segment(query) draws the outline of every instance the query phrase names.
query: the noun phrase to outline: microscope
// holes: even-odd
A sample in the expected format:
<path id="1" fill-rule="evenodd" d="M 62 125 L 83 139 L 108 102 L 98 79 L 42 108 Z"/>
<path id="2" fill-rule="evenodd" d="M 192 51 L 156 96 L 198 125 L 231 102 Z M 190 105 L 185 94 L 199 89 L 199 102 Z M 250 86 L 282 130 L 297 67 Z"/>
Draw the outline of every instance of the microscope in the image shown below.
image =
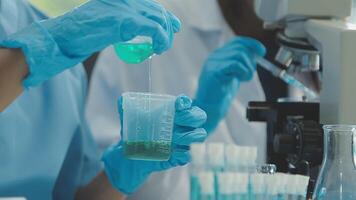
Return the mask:
<path id="1" fill-rule="evenodd" d="M 356 86 L 356 26 L 347 22 L 347 18 L 352 14 L 352 0 L 255 0 L 255 10 L 258 16 L 263 20 L 266 29 L 278 30 L 277 39 L 280 48 L 274 60 L 285 68 L 291 75 L 296 72 L 317 72 L 321 74 L 321 85 L 320 99 L 313 101 L 306 99 L 299 101 L 262 102 L 250 102 L 247 111 L 247 120 L 267 123 L 267 162 L 276 164 L 279 171 L 288 173 L 309 175 L 311 179 L 309 194 L 313 192 L 313 186 L 317 178 L 320 164 L 323 158 L 323 136 L 322 125 L 329 124 L 356 124 L 356 97 L 353 90 Z"/>

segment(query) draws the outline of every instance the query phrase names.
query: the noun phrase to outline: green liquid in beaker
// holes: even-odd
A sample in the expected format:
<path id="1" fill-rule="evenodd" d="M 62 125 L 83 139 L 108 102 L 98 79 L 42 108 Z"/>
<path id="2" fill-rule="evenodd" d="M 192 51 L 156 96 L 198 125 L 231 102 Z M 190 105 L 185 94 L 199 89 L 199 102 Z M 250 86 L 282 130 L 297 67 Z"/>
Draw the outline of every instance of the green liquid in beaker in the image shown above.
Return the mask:
<path id="1" fill-rule="evenodd" d="M 170 156 L 171 152 L 171 143 L 169 142 L 155 142 L 140 141 L 136 142 L 125 142 L 124 145 L 124 153 L 127 158 L 135 160 L 147 160 L 164 161 L 168 160 Z"/>
<path id="2" fill-rule="evenodd" d="M 118 43 L 114 45 L 114 48 L 116 53 L 120 59 L 129 64 L 137 64 L 142 62 L 148 58 L 153 55 L 153 47 L 151 43 L 147 42 L 143 43 Z"/>

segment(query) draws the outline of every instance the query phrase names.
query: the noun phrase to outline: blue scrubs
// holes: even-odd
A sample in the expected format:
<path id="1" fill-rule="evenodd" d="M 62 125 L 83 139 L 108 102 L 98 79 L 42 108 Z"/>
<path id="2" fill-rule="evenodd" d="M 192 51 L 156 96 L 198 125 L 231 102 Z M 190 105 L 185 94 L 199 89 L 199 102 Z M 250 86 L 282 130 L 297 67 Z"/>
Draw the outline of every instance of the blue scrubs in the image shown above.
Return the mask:
<path id="1" fill-rule="evenodd" d="M 0 115 L 0 197 L 19 196 L 25 197 L 29 200 L 55 199 L 68 200 L 72 199 L 77 188 L 88 183 L 100 171 L 100 164 L 95 143 L 84 119 L 84 109 L 86 94 L 86 77 L 82 65 L 66 71 L 46 82 L 41 86 L 26 91 L 4 111 Z M 0 11 L 0 40 L 12 33 L 28 25 L 33 21 L 46 18 L 45 16 L 32 7 L 24 0 L 1 0 Z"/>

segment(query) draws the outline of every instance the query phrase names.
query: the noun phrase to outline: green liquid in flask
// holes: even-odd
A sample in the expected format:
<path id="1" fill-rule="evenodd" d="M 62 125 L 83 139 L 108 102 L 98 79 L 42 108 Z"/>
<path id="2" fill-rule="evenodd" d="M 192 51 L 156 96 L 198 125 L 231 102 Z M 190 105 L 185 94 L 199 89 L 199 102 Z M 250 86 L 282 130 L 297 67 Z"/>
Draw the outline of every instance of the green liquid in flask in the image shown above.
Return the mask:
<path id="1" fill-rule="evenodd" d="M 120 59 L 129 64 L 137 64 L 142 62 L 148 58 L 153 55 L 153 47 L 151 43 L 147 42 L 143 43 L 118 43 L 114 45 L 114 48 L 116 53 Z"/>
<path id="2" fill-rule="evenodd" d="M 165 161 L 169 159 L 170 158 L 171 150 L 171 143 L 169 142 L 152 142 L 142 141 L 138 141 L 136 142 L 125 142 L 124 145 L 124 153 L 127 158 L 135 160 L 148 160 Z"/>

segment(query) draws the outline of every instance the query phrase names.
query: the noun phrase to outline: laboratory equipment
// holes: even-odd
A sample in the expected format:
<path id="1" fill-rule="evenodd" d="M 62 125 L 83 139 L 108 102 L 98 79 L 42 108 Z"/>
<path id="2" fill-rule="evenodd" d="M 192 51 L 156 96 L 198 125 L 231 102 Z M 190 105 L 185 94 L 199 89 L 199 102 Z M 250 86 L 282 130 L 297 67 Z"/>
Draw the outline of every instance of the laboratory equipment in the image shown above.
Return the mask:
<path id="1" fill-rule="evenodd" d="M 273 164 L 264 164 L 256 167 L 256 162 L 257 148 L 252 146 L 240 146 L 232 144 L 214 143 L 207 144 L 201 143 L 191 144 L 191 151 L 192 161 L 190 167 L 190 184 L 191 191 L 190 200 L 199 200 L 205 198 L 212 198 L 213 195 L 217 200 L 299 200 L 306 199 L 307 189 L 309 182 L 309 177 L 305 176 L 280 173 L 276 173 L 276 166 Z M 215 159 L 215 156 L 221 157 L 222 154 L 225 154 L 225 167 L 222 167 L 223 159 Z M 203 181 L 208 179 L 208 185 L 203 186 Z M 206 195 L 202 195 L 203 187 L 206 187 L 205 191 Z M 214 188 L 211 188 L 211 180 Z M 214 159 L 209 157 L 214 155 Z"/>
<path id="2" fill-rule="evenodd" d="M 191 164 L 192 168 L 198 170 L 203 170 L 207 169 L 207 161 L 206 144 L 204 143 L 195 143 L 190 146 L 191 151 L 191 155 L 192 159 Z"/>
<path id="3" fill-rule="evenodd" d="M 241 200 L 249 200 L 249 175 L 250 174 L 246 173 L 233 172 L 231 176 L 232 176 L 233 185 L 232 190 L 233 195 L 236 199 Z"/>
<path id="4" fill-rule="evenodd" d="M 249 199 L 249 191 L 251 190 L 250 179 L 250 174 L 257 172 L 256 162 L 257 156 L 257 148 L 253 146 L 239 146 L 234 144 L 214 143 L 208 143 L 206 144 L 199 143 L 191 145 L 191 151 L 192 161 L 190 167 L 190 187 L 191 191 L 190 200 L 199 200 L 200 198 L 201 187 L 198 175 L 201 172 L 207 171 L 213 173 L 214 179 L 214 195 L 219 199 Z M 269 167 L 273 168 L 272 165 L 267 165 L 262 168 L 271 171 Z"/>
<path id="5" fill-rule="evenodd" d="M 301 200 L 305 200 L 306 198 L 308 185 L 309 183 L 309 178 L 308 176 L 296 175 L 285 175 L 286 182 L 285 189 L 285 197 L 286 199 Z"/>
<path id="6" fill-rule="evenodd" d="M 289 74 L 288 74 L 286 70 L 283 70 L 278 67 L 269 61 L 261 57 L 256 57 L 256 60 L 258 64 L 258 66 L 262 67 L 272 73 L 274 76 L 279 78 L 289 85 L 297 88 L 304 92 L 305 96 L 306 94 L 308 98 L 312 99 L 316 99 L 318 96 L 318 94 L 309 88 L 301 82 L 296 78 Z"/>
<path id="7" fill-rule="evenodd" d="M 224 169 L 228 171 L 242 172 L 253 173 L 257 170 L 256 159 L 257 161 L 257 147 L 253 146 L 240 146 L 232 144 L 227 144 L 225 147 L 225 165 Z"/>
<path id="8" fill-rule="evenodd" d="M 210 169 L 213 171 L 214 171 L 218 172 L 223 170 L 225 166 L 225 153 L 224 144 L 222 143 L 208 143 L 206 149 L 207 147 L 207 157 L 209 169 Z"/>
<path id="9" fill-rule="evenodd" d="M 219 192 L 219 187 L 217 174 L 225 169 L 225 151 L 224 144 L 222 143 L 208 143 L 207 146 L 207 156 L 209 170 L 213 171 L 214 177 L 214 188 L 215 194 L 216 196 Z"/>
<path id="10" fill-rule="evenodd" d="M 271 199 L 272 200 L 277 200 L 278 194 L 278 189 L 280 189 L 282 181 L 276 173 L 276 166 L 273 164 L 265 164 L 257 167 L 257 173 L 259 174 L 253 173 L 250 177 L 250 199 L 261 199 L 265 198 L 267 200 Z"/>
<path id="11" fill-rule="evenodd" d="M 268 158 L 267 162 L 276 164 L 278 171 L 301 174 L 310 174 L 312 178 L 316 178 L 318 173 L 318 166 L 322 163 L 323 146 L 322 142 L 323 138 L 321 125 L 319 123 L 319 103 L 313 102 L 292 102 L 284 101 L 282 102 L 249 102 L 247 117 L 250 121 L 266 122 L 270 128 L 267 133 L 267 152 Z"/>
<path id="12" fill-rule="evenodd" d="M 283 173 L 267 174 L 256 173 L 251 175 L 252 195 L 250 199 L 257 200 L 306 200 L 307 189 L 309 182 L 309 177 L 307 176 L 286 174 Z"/>
<path id="13" fill-rule="evenodd" d="M 288 199 L 284 197 L 286 196 L 285 194 L 287 190 L 287 184 L 288 178 L 286 177 L 290 176 L 289 174 L 279 173 L 275 173 L 274 175 L 277 182 L 278 187 L 277 185 L 276 191 L 277 195 L 276 200 L 288 200 Z M 306 190 L 305 193 L 306 195 Z"/>
<path id="14" fill-rule="evenodd" d="M 214 173 L 208 171 L 198 172 L 198 179 L 200 187 L 201 188 L 198 200 L 215 200 L 215 182 Z"/>
<path id="15" fill-rule="evenodd" d="M 226 170 L 229 171 L 238 171 L 240 164 L 240 163 L 242 159 L 241 151 L 241 147 L 234 144 L 227 144 L 225 147 L 225 154 Z"/>
<path id="16" fill-rule="evenodd" d="M 245 169 L 241 170 L 242 172 L 251 173 L 255 173 L 257 170 L 257 166 L 256 162 L 257 158 L 257 147 L 253 146 L 245 146 L 243 147 L 245 151 L 243 153 L 244 157 L 243 168 Z"/>
<path id="17" fill-rule="evenodd" d="M 283 1 L 275 0 L 255 0 L 255 10 L 257 14 L 264 22 L 265 28 L 279 31 L 276 38 L 281 47 L 274 60 L 284 68 L 292 75 L 296 72 L 317 72 L 321 74 L 322 88 L 320 94 L 319 103 L 306 100 L 287 102 L 253 102 L 249 104 L 248 117 L 250 121 L 264 121 L 268 123 L 267 150 L 269 163 L 276 163 L 279 170 L 286 172 L 311 175 L 311 182 L 308 195 L 310 198 L 318 172 L 323 149 L 321 124 L 353 124 L 356 120 L 356 96 L 352 93 L 355 82 L 356 69 L 354 65 L 354 52 L 356 52 L 356 27 L 345 19 L 351 15 L 352 7 L 352 0 L 342 0 L 338 1 L 330 0 L 287 0 Z"/>
<path id="18" fill-rule="evenodd" d="M 190 200 L 199 200 L 200 196 L 201 186 L 200 187 L 198 176 L 199 172 L 206 171 L 207 169 L 207 163 L 206 158 L 207 160 L 206 151 L 206 147 L 205 143 L 195 143 L 191 145 L 191 155 L 192 159 L 190 167 Z"/>
<path id="19" fill-rule="evenodd" d="M 134 155 L 128 155 L 126 147 L 129 140 L 144 139 L 151 141 L 160 143 L 153 139 L 160 139 L 161 131 L 167 131 L 166 127 L 162 127 L 161 123 L 171 118 L 170 115 L 162 114 L 163 110 L 169 113 L 171 112 L 161 106 L 166 106 L 170 107 L 171 102 L 166 100 L 171 98 L 170 96 L 163 98 L 162 95 L 158 95 L 159 102 L 157 102 L 157 95 L 150 94 L 134 93 L 125 93 L 123 98 L 120 98 L 118 102 L 118 110 L 121 117 L 121 124 L 123 128 L 123 138 L 115 145 L 111 146 L 105 150 L 101 159 L 104 164 L 105 173 L 110 181 L 113 187 L 126 195 L 135 192 L 147 179 L 153 173 L 169 169 L 173 167 L 182 166 L 188 164 L 191 158 L 189 154 L 189 147 L 192 143 L 205 141 L 207 134 L 203 129 L 195 128 L 203 125 L 206 120 L 206 115 L 204 111 L 192 105 L 192 100 L 188 97 L 184 95 L 178 96 L 174 102 L 175 108 L 174 124 L 180 128 L 175 128 L 172 140 L 172 150 L 168 149 L 158 149 L 156 153 L 151 150 L 141 152 L 128 152 Z M 151 107 L 151 110 L 147 110 L 149 114 L 143 117 L 142 112 L 147 112 L 140 107 L 135 107 L 137 104 L 142 106 L 142 102 L 147 102 L 147 96 L 152 98 L 151 105 L 156 105 Z M 168 152 L 174 152 L 168 156 L 170 160 L 158 162 L 157 154 L 161 155 Z M 140 133 L 143 135 L 126 135 L 127 130 L 132 130 L 135 132 L 128 132 L 133 134 Z M 153 134 L 149 134 L 145 131 L 157 131 L 157 134 L 152 138 Z M 165 134 L 168 140 L 171 132 Z M 130 121 L 129 126 L 125 125 L 126 121 Z M 130 118 L 125 114 L 134 114 Z M 146 128 L 156 127 L 151 130 Z M 163 117 L 157 120 L 157 116 Z M 126 106 L 131 109 L 125 110 Z M 151 123 L 152 127 L 146 124 Z M 151 114 L 156 118 L 151 118 Z M 129 103 L 123 101 L 128 100 Z M 131 157 L 135 156 L 131 159 L 127 159 Z M 159 159 L 163 159 L 160 155 Z M 160 121 L 159 123 L 154 120 Z"/>
<path id="20" fill-rule="evenodd" d="M 219 191 L 217 194 L 217 199 L 220 200 L 233 200 L 235 195 L 233 191 L 234 186 L 235 187 L 239 187 L 236 185 L 234 185 L 234 180 L 233 173 L 231 172 L 222 172 L 217 174 L 217 178 L 219 187 Z"/>
<path id="21" fill-rule="evenodd" d="M 326 125 L 324 128 L 324 158 L 321 170 L 318 179 L 313 197 L 316 200 L 347 200 L 356 199 L 356 179 L 355 156 L 355 152 L 356 126 L 346 125 Z"/>
<path id="22" fill-rule="evenodd" d="M 265 198 L 268 200 L 277 200 L 278 196 L 278 188 L 281 187 L 280 183 L 277 176 L 274 174 L 271 175 L 267 174 L 266 174 L 265 178 L 266 190 L 266 194 Z"/>
<path id="23" fill-rule="evenodd" d="M 303 200 L 307 198 L 307 193 L 309 185 L 310 179 L 310 177 L 308 176 L 297 175 L 297 182 L 296 189 L 294 195 L 295 195 L 294 199 Z"/>
<path id="24" fill-rule="evenodd" d="M 255 173 L 251 175 L 251 199 L 256 200 L 264 200 L 266 199 L 265 193 L 266 195 L 267 189 L 266 183 L 265 181 L 267 174 L 257 173 Z"/>
<path id="25" fill-rule="evenodd" d="M 217 199 L 220 200 L 249 200 L 248 192 L 249 176 L 247 173 L 229 172 L 221 172 L 217 174 L 217 178 L 219 187 L 219 190 L 217 194 Z"/>
<path id="26" fill-rule="evenodd" d="M 123 94 L 123 133 L 124 151 L 127 158 L 141 160 L 154 160 L 161 161 L 168 160 L 171 154 L 171 145 L 175 111 L 175 103 L 176 97 L 168 95 L 164 95 L 148 93 L 137 93 L 129 92 Z"/>
<path id="27" fill-rule="evenodd" d="M 151 38 L 146 36 L 137 36 L 131 40 L 126 42 L 122 42 L 114 44 L 114 48 L 116 53 L 121 60 L 128 64 L 137 64 L 142 62 L 148 58 L 150 58 L 154 53 L 153 47 L 153 43 Z M 164 22 L 164 27 L 165 31 L 167 34 L 169 39 L 173 39 L 173 29 L 172 24 L 168 15 L 167 11 L 166 11 L 162 9 L 161 12 L 161 17 L 163 18 Z"/>
<path id="28" fill-rule="evenodd" d="M 124 43 L 118 43 L 114 45 L 114 48 L 116 53 L 120 59 L 129 64 L 137 64 L 142 62 L 153 55 L 153 50 L 152 39 L 148 37 L 143 36 L 139 36 L 135 38 L 134 39 Z"/>
<path id="29" fill-rule="evenodd" d="M 250 199 L 255 199 L 278 200 L 279 196 L 278 196 L 284 181 L 283 180 L 276 171 L 276 166 L 272 164 L 265 164 L 258 167 L 257 170 L 258 173 L 254 173 L 250 175 Z"/>
<path id="30" fill-rule="evenodd" d="M 257 171 L 258 173 L 271 174 L 275 174 L 277 170 L 277 169 L 276 165 L 272 164 L 263 164 L 265 165 L 261 165 L 257 167 Z"/>

